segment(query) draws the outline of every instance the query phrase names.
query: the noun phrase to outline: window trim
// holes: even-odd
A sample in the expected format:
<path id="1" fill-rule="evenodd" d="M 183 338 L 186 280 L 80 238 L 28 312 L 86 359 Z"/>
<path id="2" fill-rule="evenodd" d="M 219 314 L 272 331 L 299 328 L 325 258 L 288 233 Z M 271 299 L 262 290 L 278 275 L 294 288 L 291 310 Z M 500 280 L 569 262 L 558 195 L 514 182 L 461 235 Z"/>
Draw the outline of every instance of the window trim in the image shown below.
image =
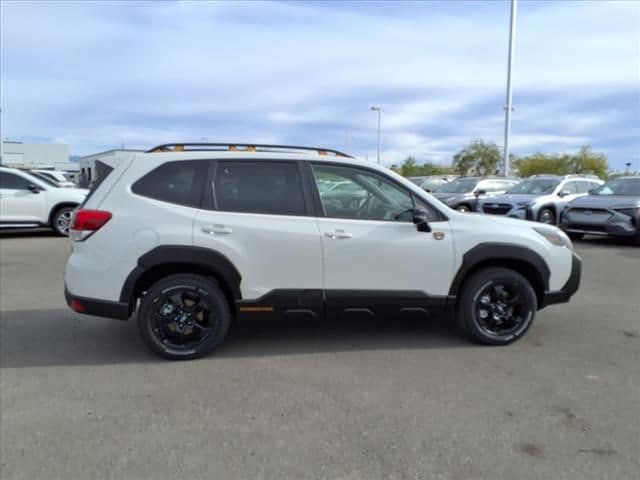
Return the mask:
<path id="1" fill-rule="evenodd" d="M 172 163 L 201 162 L 205 164 L 205 169 L 206 171 L 204 177 L 207 178 L 208 172 L 211 168 L 207 159 L 185 159 L 183 160 L 168 160 L 156 166 L 142 175 L 129 185 L 129 190 L 131 194 L 143 198 L 168 204 L 186 208 L 192 208 L 201 209 L 203 202 L 203 195 L 205 190 L 206 184 L 202 183 L 199 198 L 196 193 L 193 204 L 187 204 L 170 201 L 165 199 L 155 198 L 135 191 L 134 189 L 137 184 L 154 172 L 167 165 Z M 96 188 L 91 191 L 87 197 L 88 198 L 97 188 Z M 86 203 L 87 198 L 82 204 Z"/>
<path id="2" fill-rule="evenodd" d="M 234 214 L 251 215 L 274 215 L 288 217 L 314 217 L 315 215 L 312 207 L 313 203 L 311 195 L 308 188 L 302 160 L 278 159 L 270 159 L 250 158 L 244 157 L 242 158 L 219 158 L 210 160 L 209 174 L 206 179 L 201 207 L 203 209 Z M 215 181 L 218 169 L 218 162 L 236 162 L 244 165 L 261 164 L 294 164 L 297 168 L 301 185 L 304 208 L 304 212 L 300 214 L 282 213 L 250 212 L 242 212 L 220 209 L 215 190 Z"/>
<path id="3" fill-rule="evenodd" d="M 308 180 L 312 189 L 317 218 L 323 218 L 341 220 L 364 221 L 372 222 L 370 221 L 382 222 L 392 224 L 396 224 L 400 222 L 385 220 L 357 219 L 347 219 L 327 216 L 324 209 L 313 171 L 313 165 L 348 168 L 358 170 L 380 176 L 408 194 L 411 198 L 415 208 L 417 200 L 427 205 L 439 218 L 430 222 L 435 222 L 448 221 L 449 219 L 440 209 L 432 205 L 430 201 L 414 192 L 398 181 L 394 178 L 376 169 L 365 166 L 339 162 L 323 161 L 314 161 L 310 160 L 305 162 L 309 165 L 307 170 Z"/>

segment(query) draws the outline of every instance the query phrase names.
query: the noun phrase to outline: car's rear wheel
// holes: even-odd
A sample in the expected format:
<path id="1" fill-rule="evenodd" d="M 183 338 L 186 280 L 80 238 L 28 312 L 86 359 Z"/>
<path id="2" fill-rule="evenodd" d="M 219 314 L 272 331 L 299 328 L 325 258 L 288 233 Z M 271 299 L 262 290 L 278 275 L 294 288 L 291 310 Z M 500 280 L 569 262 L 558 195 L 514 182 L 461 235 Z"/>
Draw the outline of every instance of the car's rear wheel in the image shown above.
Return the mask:
<path id="1" fill-rule="evenodd" d="M 546 208 L 541 210 L 538 216 L 538 221 L 542 223 L 554 225 L 556 224 L 556 218 L 555 214 L 552 209 Z"/>
<path id="2" fill-rule="evenodd" d="M 161 356 L 172 360 L 193 359 L 209 354 L 224 340 L 228 330 L 231 318 L 230 308 L 224 293 L 214 281 L 201 276 L 185 274 L 176 274 L 162 279 L 151 287 L 141 301 L 137 322 L 141 336 L 150 349 Z"/>
<path id="3" fill-rule="evenodd" d="M 528 330 L 534 319 L 537 308 L 537 297 L 531 285 L 525 277 L 514 271 L 504 268 L 489 268 L 474 273 L 462 287 L 462 294 L 459 299 L 457 315 L 459 324 L 463 330 L 475 340 L 481 343 L 489 345 L 506 345 L 518 339 Z"/>
<path id="4" fill-rule="evenodd" d="M 51 225 L 54 231 L 59 235 L 64 236 L 68 236 L 71 225 L 73 214 L 75 207 L 70 206 L 66 206 L 58 209 L 53 215 Z"/>

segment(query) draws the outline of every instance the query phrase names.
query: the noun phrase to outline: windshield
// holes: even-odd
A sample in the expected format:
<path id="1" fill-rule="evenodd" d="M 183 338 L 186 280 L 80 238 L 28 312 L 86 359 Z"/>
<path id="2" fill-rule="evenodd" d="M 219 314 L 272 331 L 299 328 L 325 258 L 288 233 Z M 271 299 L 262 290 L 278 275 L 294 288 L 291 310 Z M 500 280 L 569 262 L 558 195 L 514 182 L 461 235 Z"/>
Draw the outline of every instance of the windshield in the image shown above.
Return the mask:
<path id="1" fill-rule="evenodd" d="M 469 178 L 467 179 L 461 179 L 455 180 L 439 187 L 434 190 L 434 192 L 451 193 L 465 193 L 473 191 L 473 190 L 479 181 L 479 179 L 473 179 Z"/>
<path id="2" fill-rule="evenodd" d="M 52 186 L 58 188 L 60 187 L 60 185 L 52 180 L 47 175 L 36 172 L 30 171 L 29 174 L 44 183 L 50 186 Z"/>
<path id="3" fill-rule="evenodd" d="M 612 195 L 635 196 L 640 196 L 640 177 L 636 178 L 616 179 L 607 182 L 593 191 L 592 195 Z"/>
<path id="4" fill-rule="evenodd" d="M 517 184 L 507 191 L 506 193 L 513 194 L 543 194 L 550 193 L 557 187 L 560 182 L 558 179 L 536 179 L 534 180 L 525 180 Z"/>

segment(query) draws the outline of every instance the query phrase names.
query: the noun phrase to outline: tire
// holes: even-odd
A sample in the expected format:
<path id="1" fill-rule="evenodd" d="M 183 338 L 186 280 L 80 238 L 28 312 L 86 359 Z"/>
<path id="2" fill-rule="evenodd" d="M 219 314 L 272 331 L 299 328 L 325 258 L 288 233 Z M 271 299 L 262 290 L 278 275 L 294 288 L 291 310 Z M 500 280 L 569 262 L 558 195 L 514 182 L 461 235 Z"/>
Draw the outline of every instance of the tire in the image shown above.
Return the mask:
<path id="1" fill-rule="evenodd" d="M 466 213 L 471 212 L 471 210 L 469 206 L 467 205 L 460 205 L 456 207 L 456 210 L 462 213 Z"/>
<path id="2" fill-rule="evenodd" d="M 540 212 L 538 216 L 538 222 L 547 224 L 556 225 L 556 218 L 555 214 L 553 210 L 548 208 L 543 208 Z"/>
<path id="3" fill-rule="evenodd" d="M 202 276 L 186 274 L 176 274 L 164 278 L 153 285 L 141 300 L 137 321 L 139 332 L 146 345 L 155 353 L 167 359 L 176 360 L 189 360 L 204 356 L 212 352 L 224 339 L 228 331 L 231 319 L 230 307 L 226 297 L 216 282 Z"/>
<path id="4" fill-rule="evenodd" d="M 630 240 L 631 245 L 636 246 L 640 246 L 640 228 L 639 228 L 634 236 L 631 237 L 631 242 Z"/>
<path id="5" fill-rule="evenodd" d="M 69 231 L 71 224 L 73 213 L 76 207 L 69 206 L 65 206 L 60 208 L 56 210 L 52 217 L 51 226 L 54 231 L 57 235 L 64 236 L 69 236 Z"/>
<path id="6" fill-rule="evenodd" d="M 476 342 L 487 345 L 506 345 L 513 342 L 525 334 L 533 322 L 537 308 L 537 297 L 531 285 L 525 277 L 514 271 L 504 268 L 487 268 L 474 273 L 463 285 L 457 309 L 457 317 L 458 323 L 462 330 Z"/>
<path id="7" fill-rule="evenodd" d="M 584 235 L 585 234 L 579 233 L 567 232 L 567 234 L 571 240 L 575 241 L 579 241 L 583 239 Z"/>

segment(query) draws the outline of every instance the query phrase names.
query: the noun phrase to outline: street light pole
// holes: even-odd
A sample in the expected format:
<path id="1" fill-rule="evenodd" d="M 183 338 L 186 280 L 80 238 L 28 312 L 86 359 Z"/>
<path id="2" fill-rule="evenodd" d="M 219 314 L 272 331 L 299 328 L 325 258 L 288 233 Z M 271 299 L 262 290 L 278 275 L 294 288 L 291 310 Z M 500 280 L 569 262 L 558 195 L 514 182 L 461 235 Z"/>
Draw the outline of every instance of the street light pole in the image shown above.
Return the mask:
<path id="1" fill-rule="evenodd" d="M 381 108 L 378 106 L 371 106 L 369 110 L 377 112 L 377 163 L 380 164 L 381 160 Z"/>
<path id="2" fill-rule="evenodd" d="M 507 85 L 505 116 L 504 147 L 504 175 L 505 177 L 509 176 L 509 141 L 511 126 L 512 98 L 512 87 L 511 83 L 515 36 L 515 30 L 517 7 L 517 0 L 511 0 L 510 26 L 508 58 Z"/>

